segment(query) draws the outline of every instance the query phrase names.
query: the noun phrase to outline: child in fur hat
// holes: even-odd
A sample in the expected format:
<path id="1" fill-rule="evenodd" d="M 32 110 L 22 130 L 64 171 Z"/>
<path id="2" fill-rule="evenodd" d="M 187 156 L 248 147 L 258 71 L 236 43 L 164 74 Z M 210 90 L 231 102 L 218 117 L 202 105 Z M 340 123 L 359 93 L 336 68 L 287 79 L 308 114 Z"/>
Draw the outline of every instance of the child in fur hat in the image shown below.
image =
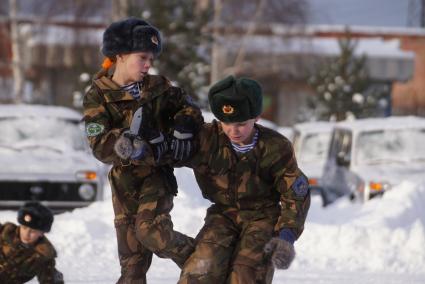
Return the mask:
<path id="1" fill-rule="evenodd" d="M 213 203 L 206 212 L 205 223 L 196 238 L 196 247 L 194 252 L 185 263 L 178 284 L 205 283 L 221 283 L 268 284 L 272 282 L 274 268 L 287 270 L 295 256 L 295 250 L 293 244 L 303 232 L 304 224 L 310 204 L 310 195 L 308 179 L 298 167 L 291 142 L 275 131 L 257 124 L 262 111 L 262 90 L 259 83 L 252 79 L 229 76 L 213 85 L 209 91 L 209 104 L 213 113 L 218 120 L 204 124 L 198 135 L 199 141 L 198 151 L 185 165 L 193 168 L 196 179 L 203 196 Z"/>
<path id="2" fill-rule="evenodd" d="M 18 220 L 19 226 L 11 223 L 0 224 L 0 283 L 23 283 L 28 281 L 37 276 L 38 281 L 43 284 L 54 283 L 64 283 L 62 273 L 55 269 L 55 264 L 56 252 L 53 246 L 44 234 L 50 231 L 53 221 L 53 214 L 49 209 L 38 203 L 34 202 L 30 202 L 21 207 L 18 212 Z"/>
<path id="3" fill-rule="evenodd" d="M 171 258 L 180 268 L 194 249 L 193 239 L 174 230 L 170 215 L 174 197 L 177 193 L 177 183 L 171 166 L 162 162 L 164 155 L 171 156 L 174 161 L 181 161 L 190 157 L 193 151 L 193 138 L 204 121 L 199 109 L 182 89 L 172 85 L 168 79 L 160 75 L 150 75 L 148 72 L 162 48 L 162 40 L 159 31 L 147 22 L 137 18 L 130 18 L 113 23 L 104 31 L 102 53 L 106 57 L 102 69 L 95 77 L 91 87 L 84 97 L 84 118 L 87 136 L 94 155 L 98 160 L 112 165 L 109 175 L 112 193 L 121 275 L 117 283 L 146 283 L 146 274 L 150 266 L 153 252 L 160 257 Z"/>

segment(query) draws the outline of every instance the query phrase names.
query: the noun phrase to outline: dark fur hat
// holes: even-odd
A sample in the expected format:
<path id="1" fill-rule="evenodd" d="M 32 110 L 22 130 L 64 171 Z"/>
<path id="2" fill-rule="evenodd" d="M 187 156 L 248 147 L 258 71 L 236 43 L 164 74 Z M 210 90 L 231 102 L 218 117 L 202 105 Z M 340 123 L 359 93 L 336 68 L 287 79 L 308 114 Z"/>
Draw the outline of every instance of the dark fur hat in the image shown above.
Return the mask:
<path id="1" fill-rule="evenodd" d="M 160 32 L 146 21 L 132 17 L 130 18 L 112 23 L 104 32 L 103 37 L 102 53 L 107 57 L 111 58 L 119 54 L 125 54 L 135 52 L 152 52 L 156 57 L 161 52 L 162 46 L 162 42 Z"/>
<path id="2" fill-rule="evenodd" d="M 18 212 L 18 222 L 22 225 L 29 227 L 33 229 L 38 230 L 45 232 L 49 232 L 51 228 L 54 219 L 53 214 L 50 209 L 36 202 L 28 202 L 21 207 Z"/>
<path id="3" fill-rule="evenodd" d="M 241 122 L 258 117 L 262 111 L 262 89 L 258 82 L 254 80 L 246 78 L 239 78 L 237 79 L 233 76 L 229 76 L 224 79 L 214 84 L 210 89 L 208 95 L 209 103 L 212 111 L 218 120 L 231 123 L 236 122 Z"/>

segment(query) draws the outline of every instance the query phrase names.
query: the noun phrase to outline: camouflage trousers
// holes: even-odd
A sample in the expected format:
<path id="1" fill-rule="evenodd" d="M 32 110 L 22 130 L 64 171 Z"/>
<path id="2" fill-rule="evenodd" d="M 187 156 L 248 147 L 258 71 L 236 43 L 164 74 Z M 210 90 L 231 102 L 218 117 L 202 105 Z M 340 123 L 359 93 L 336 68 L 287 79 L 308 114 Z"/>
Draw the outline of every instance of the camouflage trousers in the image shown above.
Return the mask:
<path id="1" fill-rule="evenodd" d="M 270 256 L 264 254 L 263 250 L 265 245 L 272 237 L 277 218 L 264 218 L 243 220 L 236 210 L 222 213 L 216 213 L 208 212 L 205 220 L 205 224 L 198 235 L 196 239 L 197 244 L 194 252 L 185 263 L 180 276 L 179 284 L 218 284 L 222 283 L 243 284 L 260 284 L 271 283 L 273 277 L 274 269 L 270 261 Z"/>
<path id="2" fill-rule="evenodd" d="M 121 185 L 129 185 L 118 176 L 110 174 L 109 178 L 112 190 L 112 197 L 115 216 L 115 221 L 119 259 L 121 267 L 121 275 L 117 283 L 124 284 L 142 284 L 146 283 L 146 274 L 151 264 L 153 253 L 162 258 L 170 258 L 181 268 L 194 249 L 194 239 L 183 234 L 173 230 L 173 225 L 170 214 L 169 214 L 173 207 L 173 194 L 168 193 L 162 186 L 160 182 L 154 191 L 149 183 L 140 191 L 148 194 L 139 194 L 139 198 L 135 199 L 133 195 L 127 196 L 123 192 L 128 193 L 129 188 L 122 188 Z"/>

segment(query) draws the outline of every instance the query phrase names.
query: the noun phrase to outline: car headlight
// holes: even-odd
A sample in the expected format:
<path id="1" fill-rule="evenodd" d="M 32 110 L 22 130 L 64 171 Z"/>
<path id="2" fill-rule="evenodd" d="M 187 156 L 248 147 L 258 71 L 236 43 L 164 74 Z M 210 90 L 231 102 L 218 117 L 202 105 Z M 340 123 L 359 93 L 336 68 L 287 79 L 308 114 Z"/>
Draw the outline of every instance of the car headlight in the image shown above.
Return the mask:
<path id="1" fill-rule="evenodd" d="M 387 182 L 379 182 L 371 181 L 369 184 L 370 191 L 373 192 L 382 192 L 390 189 L 391 187 L 391 185 Z"/>
<path id="2" fill-rule="evenodd" d="M 79 196 L 83 199 L 85 200 L 89 200 L 93 199 L 96 193 L 94 188 L 92 185 L 88 184 L 82 184 L 78 189 Z"/>
<path id="3" fill-rule="evenodd" d="M 81 171 L 76 173 L 76 178 L 79 180 L 84 180 L 93 181 L 97 179 L 97 173 L 94 171 Z"/>

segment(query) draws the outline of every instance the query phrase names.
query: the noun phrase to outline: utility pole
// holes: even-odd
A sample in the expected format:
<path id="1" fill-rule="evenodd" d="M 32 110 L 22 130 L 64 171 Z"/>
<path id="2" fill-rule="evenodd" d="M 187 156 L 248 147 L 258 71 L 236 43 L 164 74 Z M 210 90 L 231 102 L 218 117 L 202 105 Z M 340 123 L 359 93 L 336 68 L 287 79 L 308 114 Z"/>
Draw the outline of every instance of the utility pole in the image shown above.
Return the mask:
<path id="1" fill-rule="evenodd" d="M 113 0 L 112 3 L 112 21 L 117 21 L 122 20 L 128 17 L 129 10 L 131 5 L 132 4 L 130 0 Z"/>
<path id="2" fill-rule="evenodd" d="M 417 26 L 421 27 L 425 27 L 425 0 L 409 0 L 408 5 L 407 21 L 407 25 L 410 27 L 417 27 Z"/>
<path id="3" fill-rule="evenodd" d="M 421 5 L 420 10 L 420 27 L 425 27 L 425 0 L 421 0 L 420 5 Z"/>
<path id="4" fill-rule="evenodd" d="M 211 61 L 211 68 L 210 83 L 214 83 L 218 80 L 219 54 L 219 46 L 218 42 L 219 38 L 219 29 L 220 29 L 219 25 L 221 21 L 221 16 L 222 4 L 221 0 L 214 0 L 214 8 L 213 29 L 213 37 Z"/>
<path id="5" fill-rule="evenodd" d="M 13 101 L 16 103 L 23 103 L 23 92 L 24 76 L 22 68 L 21 56 L 20 47 L 19 26 L 17 17 L 17 13 L 18 9 L 17 0 L 9 0 L 10 14 L 10 28 L 11 34 L 12 56 L 12 63 L 13 85 Z"/>

